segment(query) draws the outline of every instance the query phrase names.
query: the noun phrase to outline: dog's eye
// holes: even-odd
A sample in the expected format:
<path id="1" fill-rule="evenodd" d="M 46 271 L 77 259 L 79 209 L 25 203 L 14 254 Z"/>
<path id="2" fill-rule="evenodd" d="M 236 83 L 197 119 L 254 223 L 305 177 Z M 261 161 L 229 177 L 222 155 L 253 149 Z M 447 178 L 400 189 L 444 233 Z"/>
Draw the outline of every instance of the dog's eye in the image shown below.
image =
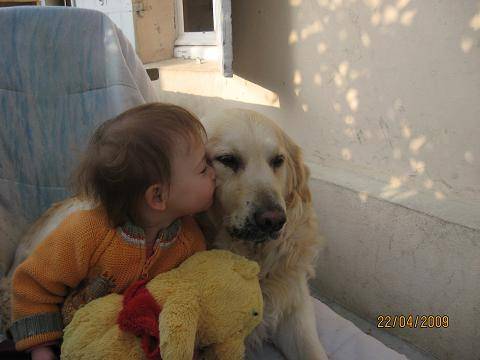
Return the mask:
<path id="1" fill-rule="evenodd" d="M 240 162 L 235 156 L 231 155 L 223 155 L 218 157 L 215 159 L 225 166 L 230 168 L 235 171 L 237 171 L 240 165 Z"/>
<path id="2" fill-rule="evenodd" d="M 282 155 L 276 155 L 271 161 L 271 165 L 273 168 L 277 168 L 281 166 L 284 162 L 284 156 Z"/>

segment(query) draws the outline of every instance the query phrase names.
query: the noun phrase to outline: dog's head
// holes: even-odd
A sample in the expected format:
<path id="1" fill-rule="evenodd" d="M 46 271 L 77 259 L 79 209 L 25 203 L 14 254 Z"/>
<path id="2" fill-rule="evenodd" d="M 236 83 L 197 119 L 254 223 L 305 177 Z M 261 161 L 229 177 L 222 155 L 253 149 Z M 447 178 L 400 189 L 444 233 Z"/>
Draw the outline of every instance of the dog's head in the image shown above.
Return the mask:
<path id="1" fill-rule="evenodd" d="M 211 211 L 217 216 L 222 216 L 223 225 L 233 239 L 259 243 L 278 238 L 288 218 L 288 209 L 301 203 L 310 201 L 310 192 L 307 184 L 309 173 L 303 162 L 301 150 L 273 121 L 260 114 L 249 110 L 231 109 L 203 119 L 208 135 L 207 154 L 216 171 L 216 184 L 215 201 Z"/>

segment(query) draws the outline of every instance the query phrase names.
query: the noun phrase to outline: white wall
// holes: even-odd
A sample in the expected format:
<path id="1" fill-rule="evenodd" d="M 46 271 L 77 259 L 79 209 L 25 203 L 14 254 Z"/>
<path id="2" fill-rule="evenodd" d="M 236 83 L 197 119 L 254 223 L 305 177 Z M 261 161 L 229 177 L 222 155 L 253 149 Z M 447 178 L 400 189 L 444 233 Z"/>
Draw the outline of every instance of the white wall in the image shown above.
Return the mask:
<path id="1" fill-rule="evenodd" d="M 320 166 L 331 166 L 383 180 L 387 186 L 379 191 L 384 198 L 413 197 L 418 193 L 425 193 L 440 206 L 445 199 L 459 199 L 467 202 L 480 200 L 480 129 L 477 125 L 480 117 L 480 9 L 478 1 L 334 0 L 292 0 L 281 5 L 273 1 L 234 1 L 234 45 L 236 74 L 277 93 L 285 115 L 282 121 L 286 129 L 303 144 L 309 161 Z"/>
<path id="2" fill-rule="evenodd" d="M 73 3 L 75 7 L 96 10 L 105 13 L 121 30 L 135 49 L 135 37 L 132 4 L 132 0 L 74 0 Z"/>

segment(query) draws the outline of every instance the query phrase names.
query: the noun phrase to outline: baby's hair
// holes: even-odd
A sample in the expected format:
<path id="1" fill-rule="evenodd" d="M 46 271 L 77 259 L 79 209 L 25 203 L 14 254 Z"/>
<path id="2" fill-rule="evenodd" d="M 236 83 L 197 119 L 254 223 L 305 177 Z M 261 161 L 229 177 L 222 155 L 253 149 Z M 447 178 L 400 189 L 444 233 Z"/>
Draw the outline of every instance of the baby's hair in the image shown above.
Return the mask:
<path id="1" fill-rule="evenodd" d="M 194 142 L 202 143 L 206 141 L 206 133 L 203 126 L 196 116 L 185 109 L 176 105 L 159 103 L 150 103 L 133 108 L 124 112 L 116 117 L 105 122 L 96 129 L 78 166 L 71 176 L 71 183 L 73 191 L 77 196 L 92 199 L 104 206 L 111 226 L 115 227 L 120 225 L 127 220 L 129 214 L 150 185 L 158 182 L 168 190 L 171 184 L 172 168 L 172 159 L 178 152 L 183 139 L 185 152 L 190 152 L 190 145 Z"/>

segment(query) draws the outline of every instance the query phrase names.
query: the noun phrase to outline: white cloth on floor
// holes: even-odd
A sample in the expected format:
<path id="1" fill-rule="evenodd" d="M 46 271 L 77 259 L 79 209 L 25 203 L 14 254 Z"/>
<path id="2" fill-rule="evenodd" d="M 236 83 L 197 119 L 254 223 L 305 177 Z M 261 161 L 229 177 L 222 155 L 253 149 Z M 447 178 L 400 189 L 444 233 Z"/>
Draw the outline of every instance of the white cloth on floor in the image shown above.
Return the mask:
<path id="1" fill-rule="evenodd" d="M 323 345 L 330 360 L 407 360 L 407 357 L 398 353 L 371 336 L 365 333 L 357 327 L 350 321 L 345 319 L 336 313 L 326 305 L 317 299 L 313 298 L 316 319 L 317 330 L 320 340 Z M 261 359 L 264 360 L 283 360 L 285 359 L 277 349 L 273 345 L 266 343 L 261 351 L 247 353 L 247 360 Z"/>

